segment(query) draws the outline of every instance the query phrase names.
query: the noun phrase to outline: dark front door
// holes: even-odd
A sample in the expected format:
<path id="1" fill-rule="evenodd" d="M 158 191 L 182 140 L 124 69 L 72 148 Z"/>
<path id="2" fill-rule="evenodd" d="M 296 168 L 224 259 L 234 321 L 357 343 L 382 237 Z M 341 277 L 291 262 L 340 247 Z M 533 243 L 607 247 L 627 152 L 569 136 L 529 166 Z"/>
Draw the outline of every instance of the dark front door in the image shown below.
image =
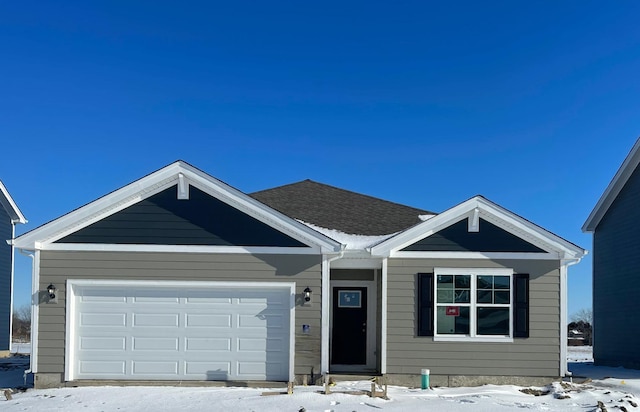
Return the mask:
<path id="1" fill-rule="evenodd" d="M 331 364 L 348 365 L 366 365 L 366 360 L 367 350 L 366 346 L 367 336 L 367 287 L 333 287 L 333 322 L 331 354 Z"/>

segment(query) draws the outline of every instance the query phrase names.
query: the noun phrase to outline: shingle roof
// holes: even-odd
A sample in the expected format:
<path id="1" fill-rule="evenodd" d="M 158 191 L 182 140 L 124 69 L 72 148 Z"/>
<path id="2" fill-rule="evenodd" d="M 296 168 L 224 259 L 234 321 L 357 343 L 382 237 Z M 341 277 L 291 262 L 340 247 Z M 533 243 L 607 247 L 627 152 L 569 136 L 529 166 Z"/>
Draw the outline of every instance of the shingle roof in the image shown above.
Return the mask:
<path id="1" fill-rule="evenodd" d="M 316 182 L 307 180 L 249 194 L 253 198 L 293 218 L 325 228 L 338 230 L 348 234 L 371 235 L 381 235 L 394 233 L 405 229 L 421 222 L 420 215 L 434 215 L 435 213 L 407 206 Z"/>

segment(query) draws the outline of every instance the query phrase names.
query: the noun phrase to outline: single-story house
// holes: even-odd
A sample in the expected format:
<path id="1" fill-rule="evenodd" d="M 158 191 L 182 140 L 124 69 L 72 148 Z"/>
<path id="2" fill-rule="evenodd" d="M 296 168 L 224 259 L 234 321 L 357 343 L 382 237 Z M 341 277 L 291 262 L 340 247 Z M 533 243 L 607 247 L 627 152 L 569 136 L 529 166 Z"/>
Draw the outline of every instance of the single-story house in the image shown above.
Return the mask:
<path id="1" fill-rule="evenodd" d="M 0 240 L 0 273 L 0 357 L 4 357 L 10 354 L 12 330 L 13 296 L 14 262 L 13 248 L 11 241 L 15 235 L 15 226 L 18 224 L 25 224 L 27 221 L 10 195 L 4 184 L 0 180 Z"/>
<path id="2" fill-rule="evenodd" d="M 178 381 L 195 380 L 314 382 L 325 374 L 383 375 L 389 383 L 418 383 L 422 368 L 429 368 L 434 386 L 504 381 L 515 382 L 522 377 L 546 379 L 565 375 L 567 340 L 567 272 L 587 251 L 478 195 L 439 214 L 401 205 L 307 180 L 247 195 L 180 160 L 16 238 L 14 246 L 33 254 L 36 323 L 33 327 L 32 366 L 37 387 L 72 385 L 82 381 Z"/>
<path id="3" fill-rule="evenodd" d="M 639 138 L 598 201 L 582 228 L 583 231 L 593 233 L 593 349 L 594 363 L 600 365 L 640 368 L 640 355 L 636 338 L 640 333 L 640 319 L 634 315 L 638 298 L 640 294 L 640 168 L 640 140 Z"/>

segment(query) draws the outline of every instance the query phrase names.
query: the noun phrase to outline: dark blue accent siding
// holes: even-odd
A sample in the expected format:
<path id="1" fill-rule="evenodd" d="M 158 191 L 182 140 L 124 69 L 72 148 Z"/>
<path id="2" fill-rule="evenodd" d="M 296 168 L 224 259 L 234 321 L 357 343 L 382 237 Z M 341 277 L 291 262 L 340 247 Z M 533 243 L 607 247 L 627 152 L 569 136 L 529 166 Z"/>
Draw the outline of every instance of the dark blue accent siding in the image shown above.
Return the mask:
<path id="1" fill-rule="evenodd" d="M 11 287 L 12 249 L 5 241 L 12 238 L 12 228 L 11 219 L 4 208 L 0 204 L 0 351 L 6 350 L 10 350 L 10 342 L 11 296 L 12 292 Z"/>
<path id="2" fill-rule="evenodd" d="M 186 200 L 177 200 L 177 185 L 176 185 L 59 240 L 58 243 L 142 244 L 189 245 L 248 246 L 291 247 L 306 247 L 308 246 L 192 186 L 190 188 L 190 198 Z"/>
<path id="3" fill-rule="evenodd" d="M 640 172 L 637 168 L 631 176 L 594 231 L 593 280 L 594 348 L 594 360 L 596 364 L 640 368 L 640 357 L 637 338 L 640 334 L 640 317 L 637 316 L 638 306 L 637 302 L 640 298 Z"/>
<path id="4" fill-rule="evenodd" d="M 476 252 L 519 252 L 544 253 L 545 251 L 502 229 L 483 219 L 479 219 L 479 232 L 468 232 L 468 219 L 463 220 L 445 228 L 401 250 L 406 251 L 453 251 Z"/>

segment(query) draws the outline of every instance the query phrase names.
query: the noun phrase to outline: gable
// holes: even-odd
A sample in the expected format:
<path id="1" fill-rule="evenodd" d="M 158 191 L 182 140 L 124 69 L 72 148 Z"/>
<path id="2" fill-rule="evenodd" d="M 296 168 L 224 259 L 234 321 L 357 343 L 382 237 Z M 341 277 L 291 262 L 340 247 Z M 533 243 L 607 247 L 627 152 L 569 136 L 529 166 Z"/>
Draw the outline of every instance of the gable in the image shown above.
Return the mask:
<path id="1" fill-rule="evenodd" d="M 636 168 L 631 174 L 620 191 L 602 217 L 595 229 L 600 231 L 605 227 L 609 226 L 614 230 L 630 231 L 629 235 L 638 229 L 638 218 L 640 218 L 640 211 L 638 206 L 640 205 L 640 168 Z"/>
<path id="2" fill-rule="evenodd" d="M 442 229 L 400 250 L 403 251 L 443 251 L 466 252 L 514 252 L 537 253 L 545 253 L 546 251 L 512 234 L 481 218 L 479 220 L 479 231 L 471 233 L 468 229 L 468 217 L 460 221 Z"/>
<path id="3" fill-rule="evenodd" d="M 307 247 L 306 245 L 193 186 L 189 187 L 189 199 L 178 199 L 178 185 L 174 185 L 116 213 L 115 213 L 60 239 L 56 243 L 138 244 L 147 245 L 181 245 L 287 247 Z"/>

